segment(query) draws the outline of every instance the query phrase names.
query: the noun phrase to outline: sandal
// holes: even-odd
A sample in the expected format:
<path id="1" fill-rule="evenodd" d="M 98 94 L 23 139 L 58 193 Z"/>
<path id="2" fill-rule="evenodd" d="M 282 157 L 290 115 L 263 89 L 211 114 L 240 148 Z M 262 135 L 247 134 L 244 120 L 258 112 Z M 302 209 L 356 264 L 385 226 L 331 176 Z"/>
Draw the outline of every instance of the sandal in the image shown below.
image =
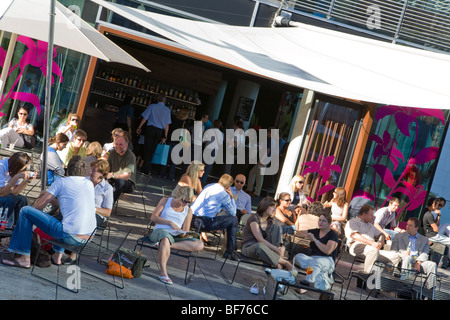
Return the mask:
<path id="1" fill-rule="evenodd" d="M 164 283 L 170 285 L 174 284 L 173 283 L 172 280 L 168 277 L 164 276 L 158 276 L 159 280 Z"/>
<path id="2" fill-rule="evenodd" d="M 14 259 L 10 260 L 6 259 L 2 259 L 2 264 L 9 266 L 22 268 L 29 269 L 30 269 L 31 265 L 27 266 L 23 265 L 19 263 L 15 257 Z M 8 261 L 12 263 L 12 264 L 9 263 L 5 263 L 5 261 Z"/>

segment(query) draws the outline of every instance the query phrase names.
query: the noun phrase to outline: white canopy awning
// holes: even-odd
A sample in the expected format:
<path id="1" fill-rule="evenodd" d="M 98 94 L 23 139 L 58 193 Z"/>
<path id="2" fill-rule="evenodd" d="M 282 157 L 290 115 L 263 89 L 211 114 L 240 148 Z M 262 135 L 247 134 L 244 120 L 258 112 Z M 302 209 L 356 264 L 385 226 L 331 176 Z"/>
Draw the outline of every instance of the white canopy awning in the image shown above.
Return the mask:
<path id="1" fill-rule="evenodd" d="M 188 48 L 194 52 L 208 56 L 250 73 L 281 82 L 335 96 L 375 103 L 422 108 L 450 109 L 450 56 L 383 42 L 303 24 L 297 27 L 281 28 L 267 28 L 241 27 L 195 21 L 147 12 L 101 0 L 92 0 L 96 3 L 108 9 Z"/>

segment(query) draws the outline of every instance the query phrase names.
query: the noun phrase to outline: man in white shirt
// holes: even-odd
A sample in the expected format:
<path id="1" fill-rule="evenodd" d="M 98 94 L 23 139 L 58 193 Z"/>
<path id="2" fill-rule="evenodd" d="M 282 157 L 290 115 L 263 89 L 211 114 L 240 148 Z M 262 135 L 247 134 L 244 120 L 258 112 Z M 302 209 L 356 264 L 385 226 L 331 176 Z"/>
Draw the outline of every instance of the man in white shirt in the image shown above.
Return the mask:
<path id="1" fill-rule="evenodd" d="M 243 191 L 243 186 L 245 185 L 246 179 L 245 175 L 241 174 L 237 174 L 234 181 L 234 186 L 230 188 L 236 203 L 237 209 L 236 217 L 238 218 L 238 221 L 240 221 L 242 216 L 247 214 L 251 214 L 251 199 L 250 195 Z"/>
<path id="2" fill-rule="evenodd" d="M 235 251 L 237 247 L 236 244 L 236 239 L 238 223 L 236 216 L 236 203 L 231 192 L 230 187 L 233 182 L 233 178 L 227 174 L 223 174 L 218 183 L 210 184 L 205 187 L 191 206 L 193 214 L 192 226 L 210 231 L 226 229 L 227 235 L 227 247 L 223 257 L 229 257 L 232 259 L 237 259 Z M 226 211 L 229 215 L 218 215 L 222 210 Z"/>
<path id="3" fill-rule="evenodd" d="M 391 251 L 381 250 L 384 243 L 384 238 L 382 238 L 380 242 L 374 240 L 381 235 L 383 237 L 383 233 L 372 225 L 374 210 L 370 205 L 364 205 L 360 210 L 359 215 L 348 222 L 345 227 L 345 235 L 347 239 L 347 244 L 349 247 L 349 253 L 352 255 L 364 258 L 364 272 L 370 272 L 375 261 L 379 260 L 382 262 L 389 263 L 396 265 L 401 261 L 400 257 L 398 253 Z"/>
<path id="4" fill-rule="evenodd" d="M 43 193 L 36 201 L 33 206 L 24 206 L 20 212 L 19 218 L 13 233 L 8 250 L 17 254 L 12 260 L 3 259 L 2 263 L 6 265 L 24 268 L 30 268 L 31 264 L 30 258 L 33 227 L 34 225 L 51 237 L 61 242 L 71 245 L 83 245 L 87 240 L 96 227 L 95 206 L 95 196 L 93 183 L 85 177 L 86 168 L 86 164 L 80 156 L 76 155 L 69 161 L 67 169 L 69 176 L 55 181 L 46 192 Z M 48 203 L 52 202 L 55 198 L 58 200 L 60 209 L 62 216 L 62 221 L 41 211 Z M 64 248 L 53 246 L 55 252 L 52 256 L 53 263 L 58 265 L 61 264 L 61 259 Z"/>

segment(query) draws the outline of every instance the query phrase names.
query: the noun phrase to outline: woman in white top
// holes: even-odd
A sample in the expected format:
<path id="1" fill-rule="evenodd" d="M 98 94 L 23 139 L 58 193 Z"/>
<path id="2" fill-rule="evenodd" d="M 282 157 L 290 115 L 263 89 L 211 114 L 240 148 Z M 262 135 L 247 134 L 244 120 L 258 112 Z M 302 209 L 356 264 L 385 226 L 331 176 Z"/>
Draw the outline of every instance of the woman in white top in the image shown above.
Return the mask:
<path id="1" fill-rule="evenodd" d="M 164 198 L 160 200 L 151 217 L 151 221 L 156 224 L 150 236 L 150 241 L 154 243 L 159 243 L 158 250 L 158 262 L 160 266 L 160 274 L 158 277 L 164 284 L 174 284 L 167 274 L 167 262 L 169 258 L 171 249 L 190 251 L 199 251 L 203 249 L 203 243 L 197 238 L 187 238 L 185 232 L 190 231 L 192 217 L 193 213 L 189 206 L 193 197 L 193 189 L 184 185 L 183 187 L 175 188 L 170 198 Z"/>
<path id="2" fill-rule="evenodd" d="M 332 220 L 331 229 L 335 231 L 340 236 L 342 229 L 342 225 L 347 219 L 348 211 L 349 207 L 346 201 L 346 193 L 345 189 L 341 187 L 336 187 L 333 193 L 333 199 L 330 201 L 325 203 L 324 208 L 331 207 L 331 212 Z"/>
<path id="3" fill-rule="evenodd" d="M 29 113 L 28 108 L 24 107 L 20 107 L 17 113 L 17 117 L 10 121 L 7 128 L 0 130 L 0 135 L 1 145 L 2 149 L 6 149 L 8 144 L 13 144 L 18 147 L 24 147 L 24 140 L 21 134 L 24 134 L 32 136 L 34 135 L 34 127 L 26 121 Z"/>
<path id="4" fill-rule="evenodd" d="M 62 126 L 58 129 L 57 133 L 63 133 L 69 138 L 69 142 L 73 142 L 74 136 L 78 128 L 79 123 L 80 119 L 76 113 L 70 113 L 68 116 L 66 125 Z"/>

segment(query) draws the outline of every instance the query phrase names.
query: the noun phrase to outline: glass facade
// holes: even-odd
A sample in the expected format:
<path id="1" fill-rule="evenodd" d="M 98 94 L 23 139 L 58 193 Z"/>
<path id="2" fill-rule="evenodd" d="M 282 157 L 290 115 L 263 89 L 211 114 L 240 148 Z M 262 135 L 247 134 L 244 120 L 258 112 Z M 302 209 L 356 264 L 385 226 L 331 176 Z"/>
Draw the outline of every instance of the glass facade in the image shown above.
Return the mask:
<path id="1" fill-rule="evenodd" d="M 15 117 L 19 107 L 26 106 L 30 110 L 28 120 L 35 126 L 38 136 L 41 136 L 43 129 L 43 119 L 45 103 L 45 76 L 47 57 L 46 42 L 38 41 L 25 37 L 18 37 L 10 67 L 10 73 L 7 79 L 1 104 L 1 112 L 5 115 L 0 118 L 2 126 Z M 84 76 L 89 57 L 74 51 L 55 46 L 56 53 L 53 60 L 61 70 L 60 75 L 57 67 L 53 67 L 52 108 L 49 119 L 53 120 L 54 127 L 50 127 L 50 133 L 54 133 L 58 124 L 71 112 L 75 111 L 84 81 Z M 1 43 L 1 50 L 6 53 L 11 37 L 9 33 L 4 33 Z M 34 94 L 34 97 L 20 98 L 14 92 Z"/>
<path id="2" fill-rule="evenodd" d="M 311 118 L 308 124 L 305 142 L 303 145 L 301 155 L 299 160 L 300 172 L 305 178 L 304 190 L 307 195 L 314 200 L 322 201 L 329 200 L 334 187 L 343 185 L 347 174 L 346 169 L 348 167 L 353 155 L 353 143 L 358 133 L 357 126 L 360 122 L 362 110 L 362 106 L 345 101 L 319 95 L 316 96 Z"/>
<path id="3" fill-rule="evenodd" d="M 387 205 L 391 197 L 397 197 L 400 201 L 400 208 L 398 212 L 398 221 L 402 221 L 411 216 L 419 216 L 426 199 L 434 174 L 438 156 L 444 137 L 449 114 L 447 110 L 440 110 L 405 108 L 394 106 L 381 106 L 377 110 L 370 134 L 369 140 L 360 172 L 354 194 L 364 191 L 373 201 L 368 202 L 378 209 Z"/>

